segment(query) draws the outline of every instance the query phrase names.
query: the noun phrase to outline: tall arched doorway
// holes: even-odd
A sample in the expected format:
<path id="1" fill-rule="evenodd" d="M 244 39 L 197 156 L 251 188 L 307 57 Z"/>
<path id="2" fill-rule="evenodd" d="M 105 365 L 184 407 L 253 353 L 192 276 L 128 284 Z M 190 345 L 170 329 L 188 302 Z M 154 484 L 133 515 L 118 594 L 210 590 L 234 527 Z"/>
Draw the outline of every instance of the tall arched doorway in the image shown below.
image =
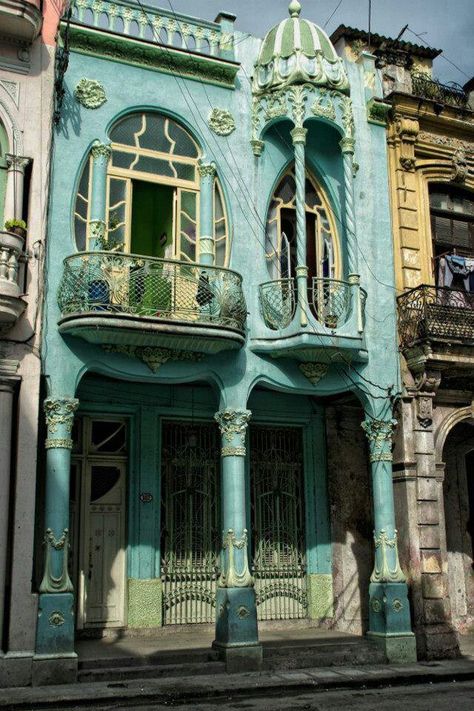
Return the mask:
<path id="1" fill-rule="evenodd" d="M 446 440 L 443 452 L 443 458 L 446 465 L 444 484 L 444 497 L 448 570 L 448 582 L 453 624 L 461 632 L 474 622 L 474 419 L 459 422 L 451 431 Z"/>

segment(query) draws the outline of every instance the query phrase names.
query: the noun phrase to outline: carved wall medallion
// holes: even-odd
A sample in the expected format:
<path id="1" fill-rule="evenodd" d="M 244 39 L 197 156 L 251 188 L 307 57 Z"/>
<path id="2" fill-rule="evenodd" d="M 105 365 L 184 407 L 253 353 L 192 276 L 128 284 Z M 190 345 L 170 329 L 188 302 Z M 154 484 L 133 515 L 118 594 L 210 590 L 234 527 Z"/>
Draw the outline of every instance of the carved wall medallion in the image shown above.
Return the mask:
<path id="1" fill-rule="evenodd" d="M 435 394 L 428 394 L 430 395 L 418 396 L 417 401 L 417 418 L 421 426 L 425 429 L 432 425 L 433 420 L 432 409 L 432 401 Z"/>
<path id="2" fill-rule="evenodd" d="M 380 613 L 382 609 L 382 605 L 381 601 L 377 598 L 373 598 L 371 602 L 371 607 L 374 613 Z"/>
<path id="3" fill-rule="evenodd" d="M 55 626 L 57 627 L 61 626 L 65 623 L 65 619 L 63 614 L 59 611 L 55 611 L 50 614 L 50 615 L 48 619 L 51 626 Z"/>
<path id="4" fill-rule="evenodd" d="M 400 599 L 397 598 L 393 600 L 392 605 L 392 609 L 397 613 L 401 612 L 401 611 L 403 608 L 403 604 Z"/>
<path id="5" fill-rule="evenodd" d="M 95 80 L 84 78 L 77 83 L 74 93 L 74 95 L 77 101 L 86 108 L 91 109 L 96 109 L 103 105 L 107 100 L 105 90 L 102 84 Z"/>
<path id="6" fill-rule="evenodd" d="M 236 126 L 234 118 L 230 112 L 222 109 L 214 108 L 211 112 L 208 119 L 208 124 L 211 130 L 218 135 L 223 136 L 228 136 L 235 130 Z"/>
<path id="7" fill-rule="evenodd" d="M 401 156 L 399 160 L 401 166 L 404 171 L 410 172 L 414 171 L 416 163 L 416 162 L 415 158 Z"/>
<path id="8" fill-rule="evenodd" d="M 242 605 L 238 607 L 237 611 L 237 615 L 240 619 L 244 619 L 248 617 L 250 613 L 249 609 L 243 605 Z"/>

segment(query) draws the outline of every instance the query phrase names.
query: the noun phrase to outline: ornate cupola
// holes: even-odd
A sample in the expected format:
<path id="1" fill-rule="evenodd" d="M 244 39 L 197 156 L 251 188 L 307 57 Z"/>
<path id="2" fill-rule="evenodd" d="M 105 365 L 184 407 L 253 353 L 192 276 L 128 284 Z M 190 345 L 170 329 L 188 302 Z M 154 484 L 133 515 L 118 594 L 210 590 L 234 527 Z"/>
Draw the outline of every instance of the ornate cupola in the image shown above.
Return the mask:
<path id="1" fill-rule="evenodd" d="M 337 54 L 327 34 L 317 25 L 300 17 L 301 5 L 297 0 L 292 0 L 289 5 L 290 17 L 282 21 L 268 32 L 262 43 L 255 67 L 253 82 L 253 93 L 257 94 L 277 90 L 295 84 L 307 83 L 347 92 L 349 88 L 348 78 L 341 58 Z"/>

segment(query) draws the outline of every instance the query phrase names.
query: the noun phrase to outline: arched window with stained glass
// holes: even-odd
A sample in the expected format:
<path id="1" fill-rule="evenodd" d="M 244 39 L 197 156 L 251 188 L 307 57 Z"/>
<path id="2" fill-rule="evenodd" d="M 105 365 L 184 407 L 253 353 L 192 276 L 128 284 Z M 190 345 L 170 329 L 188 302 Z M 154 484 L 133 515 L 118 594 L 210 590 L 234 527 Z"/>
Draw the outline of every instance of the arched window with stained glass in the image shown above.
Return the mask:
<path id="1" fill-rule="evenodd" d="M 109 133 L 112 151 L 107 171 L 106 230 L 103 247 L 109 250 L 189 262 L 200 262 L 199 227 L 200 182 L 198 168 L 202 155 L 199 145 L 187 130 L 175 120 L 156 112 L 141 112 L 126 116 L 113 125 Z M 80 179 L 75 206 L 75 227 L 76 243 L 79 250 L 88 250 L 92 175 L 91 160 L 87 161 Z M 228 221 L 221 187 L 217 176 L 214 181 L 213 211 L 214 215 L 214 263 L 218 266 L 227 266 L 230 258 L 230 246 Z"/>

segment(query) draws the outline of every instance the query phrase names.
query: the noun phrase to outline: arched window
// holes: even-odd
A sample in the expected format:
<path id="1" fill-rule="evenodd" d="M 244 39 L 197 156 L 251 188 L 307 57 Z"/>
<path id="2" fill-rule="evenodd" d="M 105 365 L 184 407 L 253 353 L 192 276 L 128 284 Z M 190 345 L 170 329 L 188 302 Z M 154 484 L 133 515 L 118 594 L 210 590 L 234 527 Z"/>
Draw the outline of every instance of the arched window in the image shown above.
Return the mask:
<path id="1" fill-rule="evenodd" d="M 444 185 L 435 185 L 430 187 L 430 207 L 434 262 L 435 266 L 435 277 L 438 284 L 450 286 L 457 288 L 464 288 L 469 281 L 466 271 L 468 264 L 462 267 L 462 260 L 466 258 L 473 260 L 474 256 L 474 194 L 456 187 Z M 456 264 L 456 260 L 461 260 L 459 272 L 455 274 L 451 271 L 449 265 Z M 456 258 L 452 263 L 452 257 Z"/>
<path id="2" fill-rule="evenodd" d="M 202 152 L 192 136 L 173 119 L 157 113 L 148 112 L 129 115 L 118 121 L 110 130 L 112 153 L 108 168 L 106 204 L 107 225 L 106 244 L 109 249 L 130 253 L 191 262 L 199 262 L 199 216 L 200 180 L 197 166 Z M 89 162 L 85 167 L 79 183 L 75 209 L 75 222 L 76 242 L 79 250 L 87 249 L 92 166 Z M 226 266 L 229 258 L 228 223 L 221 189 L 217 177 L 214 182 L 214 219 L 215 265 Z"/>
<path id="3" fill-rule="evenodd" d="M 266 257 L 271 278 L 276 279 L 294 278 L 296 274 L 296 187 L 293 167 L 282 178 L 272 198 L 267 217 L 266 240 Z M 325 196 L 311 175 L 307 172 L 306 179 L 305 205 L 307 245 L 306 264 L 308 268 L 308 280 L 314 277 L 327 278 L 340 278 L 340 262 L 339 245 L 333 215 Z"/>
<path id="4" fill-rule="evenodd" d="M 5 218 L 4 211 L 7 181 L 7 168 L 6 155 L 8 152 L 8 140 L 6 131 L 2 123 L 0 121 L 0 230 L 3 230 Z"/>

